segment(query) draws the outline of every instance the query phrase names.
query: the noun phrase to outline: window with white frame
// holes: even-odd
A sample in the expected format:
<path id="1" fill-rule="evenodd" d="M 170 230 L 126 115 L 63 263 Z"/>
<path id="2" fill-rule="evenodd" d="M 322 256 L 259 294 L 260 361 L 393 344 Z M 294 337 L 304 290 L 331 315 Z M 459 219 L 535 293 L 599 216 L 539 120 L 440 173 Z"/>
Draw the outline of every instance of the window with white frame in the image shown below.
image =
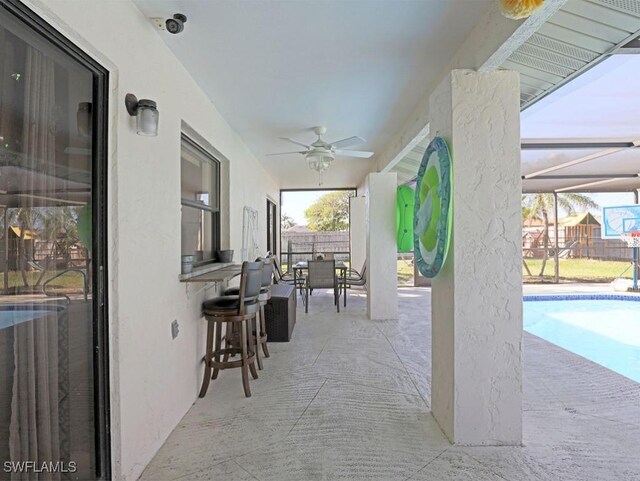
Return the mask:
<path id="1" fill-rule="evenodd" d="M 194 255 L 194 265 L 203 264 L 214 261 L 216 250 L 220 250 L 220 162 L 190 138 L 183 134 L 181 144 L 181 255 Z"/>

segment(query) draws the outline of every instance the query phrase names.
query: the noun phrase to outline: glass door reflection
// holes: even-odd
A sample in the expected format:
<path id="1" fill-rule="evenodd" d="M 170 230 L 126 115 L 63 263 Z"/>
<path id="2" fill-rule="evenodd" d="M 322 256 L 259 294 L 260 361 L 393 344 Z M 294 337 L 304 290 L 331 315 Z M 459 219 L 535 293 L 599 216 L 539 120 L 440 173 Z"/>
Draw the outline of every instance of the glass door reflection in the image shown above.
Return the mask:
<path id="1" fill-rule="evenodd" d="M 92 246 L 94 238 L 92 205 L 94 178 L 93 140 L 94 110 L 94 73 L 4 9 L 0 7 L 0 273 L 0 479 L 94 479 L 98 477 L 94 363 L 94 311 Z"/>

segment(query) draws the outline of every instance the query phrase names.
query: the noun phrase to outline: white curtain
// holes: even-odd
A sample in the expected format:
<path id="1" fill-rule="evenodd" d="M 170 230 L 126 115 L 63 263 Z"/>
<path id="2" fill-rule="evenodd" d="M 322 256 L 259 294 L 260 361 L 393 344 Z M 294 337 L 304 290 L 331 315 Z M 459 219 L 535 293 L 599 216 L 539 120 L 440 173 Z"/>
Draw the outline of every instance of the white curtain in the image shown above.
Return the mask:
<path id="1" fill-rule="evenodd" d="M 32 321 L 22 322 L 14 327 L 14 370 L 11 411 L 12 415 L 10 427 L 10 455 L 12 461 L 35 461 L 39 463 L 60 460 L 59 386 L 58 373 L 58 320 L 53 310 L 50 315 Z M 13 472 L 11 480 L 60 480 L 60 473 L 23 473 Z"/>
<path id="2" fill-rule="evenodd" d="M 10 434 L 10 455 L 12 461 L 56 462 L 60 460 L 59 373 L 58 319 L 52 310 L 52 315 L 14 325 L 14 370 L 11 409 Z M 22 144 L 26 168 L 37 172 L 46 165 L 55 163 L 56 114 L 55 109 L 55 66 L 53 61 L 29 45 L 26 50 L 26 58 L 23 78 L 24 86 L 24 114 Z M 60 480 L 60 473 L 12 473 L 12 480 Z M 39 190 L 43 188 L 41 184 L 35 185 L 35 176 L 29 176 L 32 184 L 27 189 Z"/>

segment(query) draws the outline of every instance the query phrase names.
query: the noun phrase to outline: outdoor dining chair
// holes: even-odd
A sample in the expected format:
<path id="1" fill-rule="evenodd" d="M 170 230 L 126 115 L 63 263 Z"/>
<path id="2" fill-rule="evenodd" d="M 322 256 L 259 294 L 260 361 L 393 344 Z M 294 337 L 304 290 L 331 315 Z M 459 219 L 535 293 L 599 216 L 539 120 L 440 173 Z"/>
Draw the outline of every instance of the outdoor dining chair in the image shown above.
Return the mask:
<path id="1" fill-rule="evenodd" d="M 341 277 L 339 280 L 340 287 L 345 287 L 344 294 L 344 305 L 346 308 L 347 298 L 347 292 L 346 288 L 349 288 L 353 286 L 366 286 L 366 259 L 360 272 L 355 269 L 349 267 L 346 278 L 342 279 Z"/>
<path id="2" fill-rule="evenodd" d="M 338 278 L 335 269 L 335 260 L 328 260 L 316 261 L 308 261 L 308 269 L 305 287 L 305 313 L 308 313 L 309 299 L 309 291 L 313 289 L 326 288 L 332 288 L 334 291 L 334 302 L 337 308 L 338 313 L 340 309 L 339 297 L 340 293 Z"/>
<path id="3" fill-rule="evenodd" d="M 283 273 L 281 265 L 278 256 L 273 256 L 274 268 L 274 281 L 276 284 L 281 283 L 294 285 L 294 275 L 289 271 Z M 303 292 L 305 280 L 303 276 L 298 275 L 295 281 L 296 287 L 294 288 L 298 289 L 301 296 L 304 302 L 304 297 Z"/>
<path id="4" fill-rule="evenodd" d="M 352 279 L 360 280 L 364 278 L 366 271 L 367 262 L 366 259 L 365 260 L 362 267 L 359 271 L 355 269 L 350 267 L 347 272 L 347 280 Z M 349 284 L 349 282 L 346 283 Z"/>

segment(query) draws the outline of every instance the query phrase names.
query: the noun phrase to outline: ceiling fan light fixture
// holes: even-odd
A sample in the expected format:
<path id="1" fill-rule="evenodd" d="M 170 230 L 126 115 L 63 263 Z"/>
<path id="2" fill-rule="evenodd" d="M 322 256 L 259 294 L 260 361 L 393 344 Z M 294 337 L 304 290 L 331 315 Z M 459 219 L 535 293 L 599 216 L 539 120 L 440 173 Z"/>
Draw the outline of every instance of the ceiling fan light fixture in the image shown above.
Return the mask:
<path id="1" fill-rule="evenodd" d="M 313 151 L 306 154 L 306 159 L 310 168 L 318 172 L 322 172 L 328 169 L 334 158 L 333 154 L 329 151 Z"/>
<path id="2" fill-rule="evenodd" d="M 322 185 L 323 181 L 323 172 L 327 170 L 331 164 L 334 159 L 334 155 L 333 152 L 326 150 L 315 150 L 306 154 L 305 157 L 308 163 L 309 168 L 319 173 L 319 185 Z"/>
<path id="3" fill-rule="evenodd" d="M 330 143 L 326 142 L 322 138 L 327 129 L 322 126 L 311 129 L 319 137 L 315 142 L 308 144 L 286 137 L 279 138 L 304 148 L 306 150 L 295 152 L 284 152 L 266 155 L 268 156 L 294 154 L 302 154 L 307 162 L 310 169 L 319 173 L 319 185 L 322 185 L 322 175 L 330 166 L 336 156 L 341 156 L 365 158 L 369 158 L 374 154 L 373 152 L 352 150 L 346 148 L 354 145 L 363 144 L 366 142 L 362 137 L 356 136 L 346 138 Z"/>

